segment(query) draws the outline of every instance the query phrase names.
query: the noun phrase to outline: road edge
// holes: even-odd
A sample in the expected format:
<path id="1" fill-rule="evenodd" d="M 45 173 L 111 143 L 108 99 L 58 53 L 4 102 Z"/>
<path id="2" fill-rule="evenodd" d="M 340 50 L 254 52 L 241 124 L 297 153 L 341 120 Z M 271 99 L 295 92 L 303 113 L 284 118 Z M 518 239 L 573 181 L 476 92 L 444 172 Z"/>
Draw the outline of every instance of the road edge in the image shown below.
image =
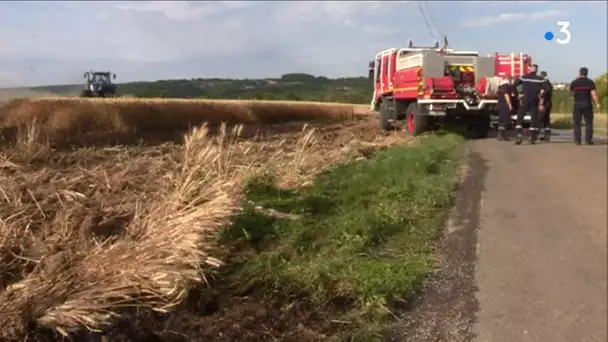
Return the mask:
<path id="1" fill-rule="evenodd" d="M 474 339 L 473 327 L 476 321 L 476 316 L 479 306 L 476 296 L 477 290 L 475 279 L 475 272 L 477 257 L 477 234 L 480 224 L 480 211 L 484 189 L 484 182 L 488 168 L 485 161 L 481 155 L 467 148 L 465 152 L 465 161 L 462 166 L 460 178 L 454 194 L 455 203 L 448 215 L 447 220 L 437 246 L 437 253 L 440 269 L 426 284 L 420 295 L 415 298 L 411 310 L 404 314 L 399 321 L 388 328 L 385 335 L 386 341 L 470 341 Z"/>

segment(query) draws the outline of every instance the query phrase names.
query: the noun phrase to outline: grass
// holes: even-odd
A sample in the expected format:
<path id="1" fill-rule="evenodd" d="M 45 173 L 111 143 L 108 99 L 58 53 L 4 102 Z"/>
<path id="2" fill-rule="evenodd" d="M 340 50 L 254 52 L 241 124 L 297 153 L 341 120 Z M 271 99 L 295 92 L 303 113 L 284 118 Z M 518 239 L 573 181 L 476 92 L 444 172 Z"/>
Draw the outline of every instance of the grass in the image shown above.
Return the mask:
<path id="1" fill-rule="evenodd" d="M 563 114 L 552 114 L 552 120 L 551 127 L 557 129 L 573 129 L 573 119 L 572 114 Z M 594 114 L 594 134 L 604 135 L 608 135 L 608 114 Z M 583 119 L 582 127 L 585 127 L 585 123 Z"/>
<path id="2" fill-rule="evenodd" d="M 437 265 L 433 255 L 434 244 L 443 223 L 445 209 L 450 200 L 462 151 L 460 138 L 453 135 L 424 137 L 418 146 L 410 148 L 392 148 L 378 153 L 370 160 L 355 162 L 335 167 L 319 175 L 311 186 L 301 189 L 279 189 L 271 176 L 252 179 L 245 188 L 244 211 L 233 219 L 233 224 L 221 230 L 221 240 L 223 244 L 256 250 L 255 257 L 244 259 L 232 258 L 229 277 L 245 288 L 255 288 L 263 297 L 288 303 L 294 300 L 306 300 L 319 309 L 332 310 L 339 320 L 349 321 L 349 329 L 341 332 L 343 338 L 366 340 L 378 338 L 378 327 L 392 317 L 391 312 L 405 305 Z"/>

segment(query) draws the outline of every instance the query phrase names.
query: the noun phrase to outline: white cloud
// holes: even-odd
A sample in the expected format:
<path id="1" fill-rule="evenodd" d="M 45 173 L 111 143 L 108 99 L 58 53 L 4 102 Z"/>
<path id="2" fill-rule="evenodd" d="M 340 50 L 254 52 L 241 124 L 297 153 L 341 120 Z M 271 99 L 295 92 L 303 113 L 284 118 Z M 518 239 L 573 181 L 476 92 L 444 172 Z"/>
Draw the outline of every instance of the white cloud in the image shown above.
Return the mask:
<path id="1" fill-rule="evenodd" d="M 463 22 L 461 22 L 461 26 L 468 27 L 486 27 L 501 23 L 513 23 L 518 21 L 549 18 L 558 16 L 563 15 L 567 13 L 566 11 L 550 10 L 545 11 L 531 12 L 509 13 L 504 13 L 499 15 L 493 16 L 488 16 L 474 19 Z"/>
<path id="2" fill-rule="evenodd" d="M 195 19 L 218 14 L 226 11 L 244 8 L 254 6 L 257 2 L 229 2 L 225 1 L 215 2 L 170 1 L 143 1 L 139 2 L 119 2 L 111 3 L 111 6 L 116 9 L 130 11 L 140 12 L 163 13 L 168 19 L 183 21 Z"/>
<path id="3" fill-rule="evenodd" d="M 403 4 L 412 1 L 387 2 L 379 1 L 354 1 L 350 2 L 342 1 L 294 1 L 294 2 L 283 2 L 275 13 L 275 19 L 279 22 L 302 24 L 317 21 L 328 21 L 345 26 L 351 25 L 362 18 L 371 16 L 381 11 L 386 11 L 391 6 L 402 6 Z"/>

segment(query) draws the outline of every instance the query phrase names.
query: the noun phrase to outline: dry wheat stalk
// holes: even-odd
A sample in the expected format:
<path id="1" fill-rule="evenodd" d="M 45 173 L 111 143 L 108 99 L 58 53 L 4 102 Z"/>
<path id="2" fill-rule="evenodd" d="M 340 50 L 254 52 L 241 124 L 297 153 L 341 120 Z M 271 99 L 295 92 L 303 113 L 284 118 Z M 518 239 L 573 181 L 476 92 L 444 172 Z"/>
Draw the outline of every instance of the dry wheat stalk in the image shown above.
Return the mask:
<path id="1" fill-rule="evenodd" d="M 210 138 L 206 127 L 196 129 L 187 137 L 184 149 L 185 159 L 182 168 L 176 177 L 174 190 L 156 203 L 146 216 L 136 218 L 129 226 L 127 237 L 109 239 L 85 253 L 62 255 L 55 268 L 50 271 L 37 268 L 24 279 L 10 287 L 0 294 L 0 321 L 14 323 L 14 330 L 0 330 L 0 338 L 12 338 L 30 323 L 22 319 L 30 319 L 42 326 L 55 328 L 61 331 L 69 331 L 83 327 L 91 329 L 100 329 L 111 323 L 119 314 L 120 308 L 138 306 L 163 311 L 179 303 L 190 285 L 205 280 L 200 266 L 205 263 L 217 265 L 217 261 L 207 254 L 210 241 L 216 231 L 236 209 L 228 190 L 233 182 L 238 181 L 239 175 L 231 171 L 229 161 L 221 158 L 229 147 Z"/>

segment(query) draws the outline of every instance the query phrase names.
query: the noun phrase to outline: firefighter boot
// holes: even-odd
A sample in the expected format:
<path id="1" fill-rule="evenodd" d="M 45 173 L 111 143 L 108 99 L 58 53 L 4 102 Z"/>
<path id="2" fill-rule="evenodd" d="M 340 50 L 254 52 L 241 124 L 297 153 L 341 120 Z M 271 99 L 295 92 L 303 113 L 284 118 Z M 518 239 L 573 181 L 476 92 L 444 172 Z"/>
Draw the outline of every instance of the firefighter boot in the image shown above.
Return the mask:
<path id="1" fill-rule="evenodd" d="M 509 140 L 506 134 L 506 132 L 505 128 L 501 127 L 499 127 L 497 136 L 497 140 L 502 141 L 507 141 Z"/>
<path id="2" fill-rule="evenodd" d="M 538 130 L 532 130 L 531 128 L 530 133 L 530 144 L 535 144 L 537 142 L 538 138 Z"/>
<path id="3" fill-rule="evenodd" d="M 523 141 L 524 137 L 524 133 L 522 128 L 517 128 L 517 135 L 515 140 L 515 144 L 518 145 L 520 145 Z"/>

